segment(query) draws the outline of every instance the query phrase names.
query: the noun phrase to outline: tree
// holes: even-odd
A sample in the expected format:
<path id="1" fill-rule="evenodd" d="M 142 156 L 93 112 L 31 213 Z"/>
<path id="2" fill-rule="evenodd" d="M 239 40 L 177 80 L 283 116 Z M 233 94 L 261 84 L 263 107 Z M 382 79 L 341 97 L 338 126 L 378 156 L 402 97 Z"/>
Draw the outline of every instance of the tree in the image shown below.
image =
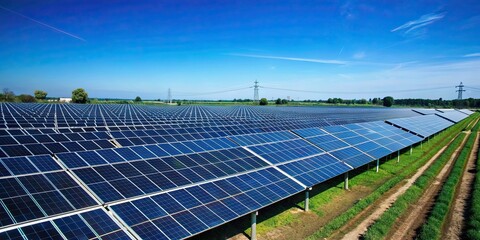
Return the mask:
<path id="1" fill-rule="evenodd" d="M 356 103 L 361 104 L 367 104 L 367 100 L 365 99 L 361 99 L 356 101 L 358 102 Z"/>
<path id="2" fill-rule="evenodd" d="M 259 104 L 262 105 L 267 105 L 268 104 L 268 100 L 266 98 L 262 98 L 262 100 L 261 98 Z"/>
<path id="3" fill-rule="evenodd" d="M 88 100 L 88 93 L 82 88 L 78 88 L 72 91 L 72 102 L 75 103 L 86 103 Z"/>
<path id="4" fill-rule="evenodd" d="M 142 100 L 140 96 L 138 96 L 133 100 L 136 102 L 141 102 Z"/>
<path id="5" fill-rule="evenodd" d="M 15 96 L 14 92 L 9 90 L 8 88 L 4 88 L 3 91 L 3 97 L 5 101 L 10 102 L 15 100 Z"/>
<path id="6" fill-rule="evenodd" d="M 45 99 L 48 94 L 47 92 L 40 90 L 35 90 L 34 93 L 35 98 L 41 100 Z"/>
<path id="7" fill-rule="evenodd" d="M 387 107 L 391 107 L 394 103 L 394 101 L 393 97 L 389 96 L 387 96 L 383 98 L 383 106 Z"/>
<path id="8" fill-rule="evenodd" d="M 281 102 L 281 104 L 288 104 L 288 100 L 286 99 L 282 99 Z"/>
<path id="9" fill-rule="evenodd" d="M 25 103 L 29 103 L 36 102 L 35 96 L 34 98 L 32 95 L 24 94 L 22 94 L 18 96 L 18 98 L 21 102 Z"/>
<path id="10" fill-rule="evenodd" d="M 283 103 L 282 102 L 280 98 L 278 98 L 275 102 L 275 104 L 279 105 Z"/>

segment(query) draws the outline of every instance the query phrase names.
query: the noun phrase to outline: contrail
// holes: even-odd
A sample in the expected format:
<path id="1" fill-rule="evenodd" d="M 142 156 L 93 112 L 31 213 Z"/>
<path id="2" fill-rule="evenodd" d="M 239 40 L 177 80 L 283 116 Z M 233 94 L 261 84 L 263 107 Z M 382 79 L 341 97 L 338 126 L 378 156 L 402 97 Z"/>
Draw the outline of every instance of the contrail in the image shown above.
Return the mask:
<path id="1" fill-rule="evenodd" d="M 334 60 L 326 59 L 319 59 L 299 58 L 290 57 L 272 56 L 259 55 L 243 54 L 230 54 L 228 55 L 235 56 L 247 57 L 256 58 L 275 59 L 282 60 L 296 61 L 307 62 L 320 63 L 327 64 L 331 64 L 344 65 L 348 63 L 345 61 Z"/>
<path id="2" fill-rule="evenodd" d="M 43 26 L 49 28 L 53 30 L 64 34 L 82 41 L 85 42 L 86 42 L 86 40 L 80 37 L 62 30 L 47 24 L 34 19 L 24 15 L 20 13 L 4 7 L 0 5 L 0 8 L 5 10 L 9 12 L 18 16 L 20 16 L 34 22 Z"/>

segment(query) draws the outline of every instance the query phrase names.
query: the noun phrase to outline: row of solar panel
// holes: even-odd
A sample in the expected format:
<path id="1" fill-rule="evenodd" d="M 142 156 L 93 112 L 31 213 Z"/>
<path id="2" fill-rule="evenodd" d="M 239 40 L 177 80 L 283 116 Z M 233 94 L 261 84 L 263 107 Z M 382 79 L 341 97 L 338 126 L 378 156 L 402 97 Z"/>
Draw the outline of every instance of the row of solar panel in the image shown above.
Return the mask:
<path id="1" fill-rule="evenodd" d="M 387 120 L 387 122 L 393 124 L 425 138 L 430 136 L 452 125 L 452 122 L 438 116 L 434 115 L 423 115 L 425 116 L 411 117 L 412 118 L 393 119 Z"/>
<path id="2" fill-rule="evenodd" d="M 167 211 L 171 206 L 160 206 L 158 202 L 153 205 L 156 211 L 162 210 L 169 214 L 155 217 L 147 217 L 147 220 L 128 224 L 136 234 L 146 238 L 150 236 L 174 238 L 180 238 L 192 235 L 267 205 L 282 198 L 287 197 L 305 189 L 273 168 L 261 169 L 269 166 L 243 148 L 227 148 L 227 150 L 214 151 L 202 149 L 203 153 L 192 153 L 182 156 L 186 152 L 178 151 L 178 147 L 171 145 L 161 148 L 157 145 L 150 145 L 151 149 L 144 147 L 120 148 L 77 153 L 59 154 L 58 156 L 66 165 L 71 167 L 79 179 L 86 183 L 90 190 L 105 201 L 122 201 L 113 206 L 134 202 L 126 198 L 142 196 L 150 198 L 158 196 L 171 200 L 164 189 L 179 189 L 174 191 L 182 191 L 182 188 L 199 184 L 212 184 L 226 193 L 225 199 L 217 199 L 221 204 L 215 203 L 190 206 L 178 198 L 170 202 L 179 204 L 184 208 L 173 207 L 174 210 Z M 309 186 L 337 176 L 352 168 L 337 159 L 346 161 L 354 154 L 358 166 L 374 159 L 339 138 L 344 137 L 354 144 L 368 144 L 373 148 L 374 141 L 355 133 L 363 132 L 372 136 L 394 142 L 390 137 L 403 137 L 391 131 L 387 137 L 373 130 L 371 125 L 353 125 L 344 127 L 328 127 L 329 135 L 348 145 L 346 147 L 327 153 L 290 133 L 275 133 L 269 137 L 265 134 L 258 134 L 243 138 L 255 143 L 263 142 L 263 145 L 249 146 L 249 149 L 266 158 L 278 159 L 268 154 L 281 152 L 286 149 L 292 149 L 291 154 L 277 162 L 277 166 L 284 171 L 298 177 L 299 180 Z M 262 190 L 260 194 L 243 185 L 246 181 L 233 181 L 231 177 L 224 180 L 220 178 L 238 174 L 238 178 L 255 172 L 263 171 L 274 172 L 292 183 L 285 185 L 272 185 L 276 190 L 273 194 L 261 195 L 269 190 Z M 169 154 L 176 157 L 162 157 L 154 153 L 160 149 L 165 153 L 164 148 L 171 149 Z M 234 162 L 251 159 L 238 165 L 240 171 L 235 172 Z M 230 159 L 228 163 L 208 169 L 204 166 L 222 163 Z M 17 211 L 9 205 L 6 209 L 8 217 L 13 216 L 10 209 Z M 286 188 L 297 185 L 298 189 L 290 193 Z M 213 169 L 219 169 L 225 175 L 215 175 Z M 264 152 L 254 148 L 269 145 Z M 213 174 L 212 178 L 207 181 L 206 173 Z M 128 217 L 118 214 L 126 223 Z M 254 177 L 261 187 L 266 185 Z M 379 129 L 384 130 L 389 128 L 384 124 Z M 81 171 L 88 171 L 88 174 L 76 174 Z M 220 215 L 227 211 L 235 214 Z M 173 185 L 166 185 L 164 180 L 168 181 Z M 180 199 L 184 194 L 174 195 Z M 8 165 L 9 174 L 14 174 Z M 269 175 L 268 180 L 277 179 Z M 169 201 L 160 201 L 164 204 L 169 204 Z M 217 158 L 215 163 L 208 161 Z M 278 193 L 283 191 L 286 197 Z M 140 207 L 135 205 L 135 209 L 140 210 Z M 199 172 L 200 167 L 206 170 Z M 325 129 L 319 131 L 325 134 Z M 245 168 L 249 163 L 251 168 Z M 213 191 L 207 193 L 213 196 Z M 252 163 L 259 163 L 255 167 Z M 232 198 L 237 201 L 226 200 Z M 228 147 L 236 146 L 227 144 Z M 143 215 L 133 214 L 138 217 Z M 246 207 L 240 210 L 240 206 Z"/>
<path id="3" fill-rule="evenodd" d="M 66 239 L 64 240 L 74 239 L 132 239 L 103 209 L 98 209 L 89 211 L 51 220 L 30 225 L 3 232 L 0 232 L 0 239 L 22 240 L 25 239 Z"/>

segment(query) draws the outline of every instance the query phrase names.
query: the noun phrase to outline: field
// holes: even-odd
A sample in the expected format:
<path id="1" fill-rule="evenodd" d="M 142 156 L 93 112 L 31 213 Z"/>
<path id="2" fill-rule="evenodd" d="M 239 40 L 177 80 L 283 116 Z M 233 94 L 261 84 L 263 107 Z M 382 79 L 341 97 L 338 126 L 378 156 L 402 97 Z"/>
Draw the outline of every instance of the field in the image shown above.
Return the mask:
<path id="1" fill-rule="evenodd" d="M 474 140 L 462 141 L 461 130 L 473 128 L 477 114 L 468 111 L 450 110 L 433 114 L 409 109 L 365 108 L 227 106 L 168 106 L 97 104 L 7 104 L 0 104 L 3 121 L 0 125 L 0 183 L 1 239 L 41 236 L 73 238 L 87 237 L 148 239 L 217 238 L 244 238 L 253 234 L 261 239 L 337 238 L 354 231 L 354 222 L 368 219 L 375 206 L 391 196 L 399 196 L 393 207 L 414 187 L 424 187 L 443 169 L 452 168 L 451 185 L 458 186 L 458 173 L 463 173 L 462 162 L 447 164 L 453 152 L 460 152 L 459 146 L 472 146 Z M 406 180 L 417 179 L 404 193 L 399 192 Z M 304 201 L 307 192 L 310 196 L 308 207 Z M 375 222 L 365 236 L 374 232 Z M 79 228 L 73 231 L 70 222 Z M 387 212 L 378 218 L 379 224 Z"/>

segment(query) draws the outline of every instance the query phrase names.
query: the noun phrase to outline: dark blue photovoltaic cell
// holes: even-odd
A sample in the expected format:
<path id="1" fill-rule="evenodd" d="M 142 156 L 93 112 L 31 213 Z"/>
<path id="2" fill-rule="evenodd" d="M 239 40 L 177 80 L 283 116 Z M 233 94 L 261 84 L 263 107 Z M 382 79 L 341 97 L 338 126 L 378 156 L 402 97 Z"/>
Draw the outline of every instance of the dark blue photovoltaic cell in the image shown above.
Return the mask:
<path id="1" fill-rule="evenodd" d="M 349 146 L 348 144 L 331 135 L 321 135 L 319 136 L 318 136 L 307 138 L 308 141 L 311 142 L 319 147 L 325 151 L 331 151 Z"/>
<path id="2" fill-rule="evenodd" d="M 278 163 L 296 159 L 313 155 L 322 153 L 323 151 L 316 147 L 303 140 L 298 139 L 298 140 L 289 141 L 248 147 L 252 150 L 264 158 L 272 163 Z"/>
<path id="3" fill-rule="evenodd" d="M 120 230 L 120 228 L 104 211 L 100 210 L 93 210 L 95 211 L 91 211 L 80 214 L 93 229 L 94 231 L 100 235 L 108 234 L 108 233 Z"/>
<path id="4" fill-rule="evenodd" d="M 93 151 L 86 151 L 84 152 L 78 152 L 77 154 L 87 163 L 92 166 L 96 165 L 105 164 L 107 163 L 102 157 L 95 152 Z"/>
<path id="5" fill-rule="evenodd" d="M 3 203 L 8 210 L 16 221 L 17 222 L 22 222 L 43 217 L 45 216 L 29 196 L 21 196 L 12 198 L 2 199 Z"/>
<path id="6" fill-rule="evenodd" d="M 356 145 L 355 147 L 373 157 L 376 159 L 378 159 L 386 156 L 390 154 L 391 152 L 392 151 L 374 142 L 371 141 L 360 144 Z"/>
<path id="7" fill-rule="evenodd" d="M 194 215 L 187 211 L 186 211 L 175 214 L 171 216 L 185 228 L 185 229 L 191 233 L 196 233 L 201 232 L 207 229 L 209 227 L 206 225 L 197 218 Z"/>
<path id="8" fill-rule="evenodd" d="M 163 231 L 162 232 L 170 238 L 173 239 L 179 239 L 184 238 L 190 235 L 190 233 L 186 230 L 170 216 L 167 216 L 153 221 L 153 224 Z"/>
<path id="9" fill-rule="evenodd" d="M 2 161 L 9 170 L 15 175 L 25 174 L 34 173 L 38 172 L 37 168 L 25 157 L 16 157 L 14 158 L 5 158 L 1 159 Z"/>
<path id="10" fill-rule="evenodd" d="M 42 222 L 44 223 L 39 223 L 34 225 L 23 227 L 21 228 L 27 239 L 60 239 L 62 238 L 60 234 L 50 222 Z"/>
<path id="11" fill-rule="evenodd" d="M 356 149 L 352 147 L 348 147 L 337 151 L 330 152 L 331 154 L 340 160 L 345 162 L 351 166 L 355 168 L 362 166 L 374 160 L 373 158 L 368 156 Z"/>
<path id="12" fill-rule="evenodd" d="M 166 212 L 154 201 L 150 198 L 142 198 L 144 199 L 139 199 L 132 202 L 147 218 L 152 219 L 162 217 L 167 215 L 167 212 Z"/>
<path id="13" fill-rule="evenodd" d="M 153 223 L 149 222 L 146 222 L 141 224 L 133 226 L 132 228 L 141 238 L 142 239 L 160 240 L 165 239 L 169 239 L 166 235 L 161 232 Z"/>
<path id="14" fill-rule="evenodd" d="M 342 174 L 351 170 L 351 168 L 342 162 L 338 161 L 329 155 L 326 154 L 322 155 L 297 161 L 288 163 L 278 167 L 290 175 L 300 180 L 304 184 L 308 186 L 312 186 Z"/>
<path id="15" fill-rule="evenodd" d="M 228 137 L 231 139 L 235 142 L 242 146 L 245 146 L 261 144 L 274 142 L 283 141 L 289 140 L 297 138 L 296 136 L 291 133 L 285 131 L 283 132 L 272 132 L 255 134 L 251 135 L 232 136 Z"/>
<path id="16" fill-rule="evenodd" d="M 13 224 L 13 222 L 9 216 L 6 210 L 1 206 L 0 207 L 0 227 L 8 225 Z"/>
<path id="17" fill-rule="evenodd" d="M 118 153 L 121 156 L 128 161 L 141 159 L 141 157 L 133 151 L 131 149 L 127 148 L 117 148 L 113 150 Z"/>
<path id="18" fill-rule="evenodd" d="M 66 217 L 54 220 L 55 225 L 57 225 L 59 229 L 67 239 L 73 239 L 75 238 L 80 239 L 84 238 L 86 239 L 90 239 L 96 237 L 95 233 L 91 230 L 87 224 L 77 215 L 72 215 L 74 216 Z"/>
<path id="19" fill-rule="evenodd" d="M 157 156 L 151 152 L 146 148 L 142 146 L 137 146 L 135 147 L 131 147 L 130 149 L 132 150 L 143 158 L 143 159 L 154 158 Z"/>
<path id="20" fill-rule="evenodd" d="M 126 160 L 123 158 L 116 152 L 111 149 L 103 149 L 96 152 L 103 157 L 106 161 L 110 163 L 123 162 Z"/>
<path id="21" fill-rule="evenodd" d="M 75 153 L 62 153 L 56 155 L 67 167 L 72 168 L 88 166 L 88 165 L 80 156 Z"/>
<path id="22" fill-rule="evenodd" d="M 204 206 L 200 206 L 195 208 L 190 209 L 190 212 L 210 227 L 213 227 L 219 225 L 223 223 L 223 220 L 213 212 L 211 210 Z"/>
<path id="23" fill-rule="evenodd" d="M 49 171 L 61 170 L 62 169 L 52 157 L 47 155 L 42 155 L 38 156 L 32 156 L 28 157 L 33 164 L 42 172 Z"/>
<path id="24" fill-rule="evenodd" d="M 134 204 L 129 202 L 128 202 L 121 204 L 112 206 L 111 209 L 128 225 L 135 225 L 144 222 L 148 220 L 146 216 L 142 214 Z"/>

